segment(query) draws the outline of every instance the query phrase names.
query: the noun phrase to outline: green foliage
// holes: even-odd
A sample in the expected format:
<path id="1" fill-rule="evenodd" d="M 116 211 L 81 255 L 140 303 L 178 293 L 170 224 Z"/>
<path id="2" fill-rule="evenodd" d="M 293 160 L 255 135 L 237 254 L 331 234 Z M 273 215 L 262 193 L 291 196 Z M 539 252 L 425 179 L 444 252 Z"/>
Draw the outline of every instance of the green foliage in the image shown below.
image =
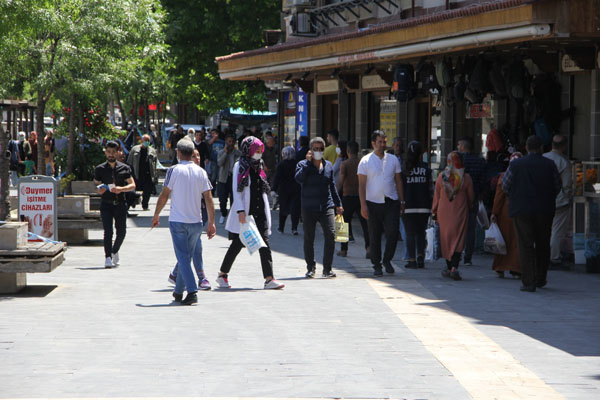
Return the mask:
<path id="1" fill-rule="evenodd" d="M 74 153 L 74 167 L 73 174 L 77 180 L 93 180 L 94 172 L 95 167 L 105 161 L 107 160 L 102 146 L 98 143 L 84 138 L 83 145 L 78 145 Z M 64 172 L 67 168 L 67 149 L 63 150 L 65 151 L 57 152 L 55 156 L 55 165 L 58 170 L 59 166 Z"/>
<path id="2" fill-rule="evenodd" d="M 181 100 L 196 104 L 200 110 L 212 113 L 231 107 L 249 110 L 262 110 L 266 109 L 265 88 L 262 82 L 242 82 L 224 81 L 220 79 L 214 58 L 232 53 L 263 47 L 263 30 L 278 28 L 280 23 L 281 0 L 190 0 L 185 2 L 178 0 L 162 0 L 166 15 L 166 40 L 170 47 L 169 51 L 174 64 L 170 70 L 175 76 L 175 91 Z"/>

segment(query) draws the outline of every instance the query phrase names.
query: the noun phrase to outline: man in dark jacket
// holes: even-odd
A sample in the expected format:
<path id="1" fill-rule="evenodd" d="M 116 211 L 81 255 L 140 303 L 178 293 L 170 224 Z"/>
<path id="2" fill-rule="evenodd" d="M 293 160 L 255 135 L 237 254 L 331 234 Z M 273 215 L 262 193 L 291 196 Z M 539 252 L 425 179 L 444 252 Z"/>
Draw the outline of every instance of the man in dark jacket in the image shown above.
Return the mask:
<path id="1" fill-rule="evenodd" d="M 536 136 L 531 136 L 527 139 L 526 147 L 529 154 L 525 157 L 512 162 L 502 180 L 502 187 L 504 192 L 508 193 L 509 201 L 509 216 L 514 219 L 522 268 L 522 284 L 521 291 L 533 292 L 546 285 L 547 272 L 550 260 L 550 243 L 552 224 L 555 212 L 555 200 L 562 187 L 561 179 L 554 162 L 542 156 L 543 150 L 543 144 L 540 138 Z"/>
<path id="2" fill-rule="evenodd" d="M 335 246 L 334 208 L 338 214 L 343 214 L 340 198 L 335 185 L 333 173 L 333 167 L 331 163 L 323 159 L 323 153 L 325 149 L 325 142 L 321 137 L 312 139 L 305 159 L 297 164 L 295 178 L 301 186 L 301 198 L 302 216 L 304 231 L 304 254 L 307 267 L 306 277 L 311 278 L 315 277 L 316 263 L 314 257 L 314 242 L 316 225 L 318 221 L 322 226 L 324 237 L 323 278 L 332 278 L 336 276 L 332 269 L 333 258 Z"/>

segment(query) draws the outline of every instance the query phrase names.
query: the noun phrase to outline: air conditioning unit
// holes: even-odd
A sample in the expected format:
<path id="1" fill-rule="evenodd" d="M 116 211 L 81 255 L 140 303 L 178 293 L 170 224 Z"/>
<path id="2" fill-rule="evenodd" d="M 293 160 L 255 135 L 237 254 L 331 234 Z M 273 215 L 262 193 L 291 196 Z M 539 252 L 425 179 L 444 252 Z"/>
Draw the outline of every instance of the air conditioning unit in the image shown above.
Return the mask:
<path id="1" fill-rule="evenodd" d="M 312 23 L 310 15 L 307 13 L 300 12 L 294 14 L 290 24 L 292 29 L 293 35 L 298 36 L 315 36 L 317 33 L 313 24 Z"/>

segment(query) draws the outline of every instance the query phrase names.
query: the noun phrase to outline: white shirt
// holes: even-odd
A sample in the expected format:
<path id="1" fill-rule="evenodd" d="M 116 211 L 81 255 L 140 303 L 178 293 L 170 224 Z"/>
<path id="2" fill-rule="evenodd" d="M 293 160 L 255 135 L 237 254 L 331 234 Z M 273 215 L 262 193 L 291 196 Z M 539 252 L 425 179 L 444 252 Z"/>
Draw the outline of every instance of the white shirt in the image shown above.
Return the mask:
<path id="1" fill-rule="evenodd" d="M 190 161 L 181 161 L 180 163 L 168 169 L 165 180 L 164 185 L 171 190 L 171 206 L 169 220 L 170 222 L 191 223 L 202 223 L 202 213 L 201 202 L 204 191 L 213 190 L 204 168 L 203 169 Z"/>
<path id="2" fill-rule="evenodd" d="M 367 176 L 366 189 L 366 200 L 371 202 L 380 204 L 385 203 L 385 196 L 394 200 L 398 200 L 398 195 L 395 180 L 395 175 L 402 172 L 400 164 L 396 156 L 388 153 L 384 153 L 384 157 L 380 158 L 373 152 L 362 158 L 359 164 L 357 174 Z"/>

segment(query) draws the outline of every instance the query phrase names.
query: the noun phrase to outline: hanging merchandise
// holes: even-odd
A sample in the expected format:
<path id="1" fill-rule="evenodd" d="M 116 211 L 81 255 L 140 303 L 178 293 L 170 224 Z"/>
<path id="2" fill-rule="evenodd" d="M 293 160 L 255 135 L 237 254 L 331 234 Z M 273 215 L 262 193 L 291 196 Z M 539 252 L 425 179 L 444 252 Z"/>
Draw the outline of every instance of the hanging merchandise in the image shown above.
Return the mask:
<path id="1" fill-rule="evenodd" d="M 489 72 L 489 79 L 494 91 L 494 94 L 498 97 L 502 98 L 506 98 L 508 95 L 506 88 L 505 80 L 502 74 L 502 70 L 500 62 L 497 60 L 493 62 L 492 67 Z"/>
<path id="2" fill-rule="evenodd" d="M 510 96 L 515 100 L 520 101 L 524 98 L 526 94 L 527 82 L 526 70 L 522 61 L 517 59 L 516 59 L 509 63 L 507 74 L 507 91 Z"/>
<path id="3" fill-rule="evenodd" d="M 420 87 L 424 94 L 439 94 L 440 90 L 436 75 L 436 69 L 434 65 L 429 62 L 425 62 L 422 60 L 417 68 L 417 74 L 419 78 Z"/>
<path id="4" fill-rule="evenodd" d="M 414 78 L 414 70 L 411 64 L 401 64 L 396 67 L 394 72 L 394 76 L 393 87 L 394 97 L 399 101 L 408 101 L 412 99 L 416 96 L 416 92 Z"/>
<path id="5" fill-rule="evenodd" d="M 480 103 L 486 95 L 488 91 L 489 86 L 488 75 L 488 68 L 484 59 L 480 58 L 474 68 L 470 75 L 468 87 L 465 93 L 465 97 L 472 103 Z"/>

